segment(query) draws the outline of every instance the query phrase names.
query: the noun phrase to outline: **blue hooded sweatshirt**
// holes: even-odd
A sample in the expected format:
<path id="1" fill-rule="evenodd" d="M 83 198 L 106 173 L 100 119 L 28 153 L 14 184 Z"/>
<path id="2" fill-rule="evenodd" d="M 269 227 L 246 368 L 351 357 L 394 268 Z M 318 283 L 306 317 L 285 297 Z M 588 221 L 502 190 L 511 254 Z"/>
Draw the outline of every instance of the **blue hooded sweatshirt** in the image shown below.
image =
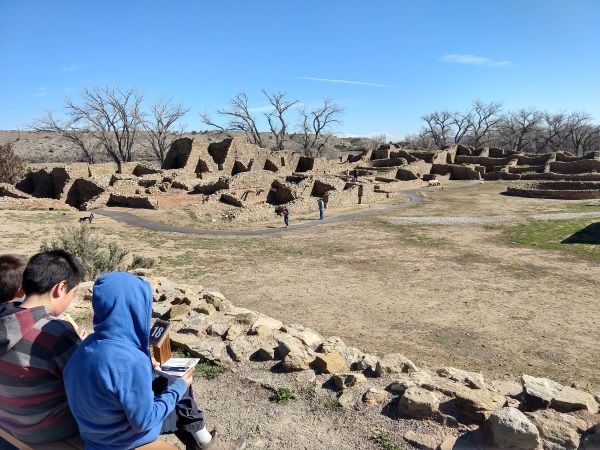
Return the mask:
<path id="1" fill-rule="evenodd" d="M 149 283 L 128 273 L 117 272 L 103 275 L 95 282 L 92 301 L 94 316 L 94 333 L 87 337 L 71 357 L 64 371 L 64 381 L 71 410 L 79 425 L 80 434 L 86 445 L 86 450 L 130 449 L 152 442 L 158 438 L 162 422 L 173 409 L 188 388 L 183 379 L 177 379 L 160 395 L 155 397 L 152 390 L 153 373 L 148 346 L 153 296 Z"/>

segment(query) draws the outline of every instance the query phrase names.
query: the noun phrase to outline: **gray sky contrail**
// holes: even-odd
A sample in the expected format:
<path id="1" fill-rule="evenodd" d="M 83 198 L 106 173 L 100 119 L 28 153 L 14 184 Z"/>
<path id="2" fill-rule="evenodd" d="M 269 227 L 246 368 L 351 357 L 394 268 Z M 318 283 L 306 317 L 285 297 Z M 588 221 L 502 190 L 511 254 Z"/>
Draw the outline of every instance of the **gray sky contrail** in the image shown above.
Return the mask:
<path id="1" fill-rule="evenodd" d="M 341 83 L 350 84 L 363 85 L 379 87 L 383 87 L 392 88 L 397 86 L 381 84 L 365 82 L 353 81 L 347 80 L 329 79 L 310 77 L 299 77 L 302 79 L 317 81 L 321 81 L 335 83 Z"/>

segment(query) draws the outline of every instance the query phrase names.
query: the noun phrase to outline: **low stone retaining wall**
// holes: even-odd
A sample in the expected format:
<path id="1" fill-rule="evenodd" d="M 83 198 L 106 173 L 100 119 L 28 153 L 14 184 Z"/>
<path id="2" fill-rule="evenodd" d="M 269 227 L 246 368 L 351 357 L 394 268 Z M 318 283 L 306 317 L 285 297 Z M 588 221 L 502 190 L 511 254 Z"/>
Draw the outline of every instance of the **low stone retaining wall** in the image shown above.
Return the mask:
<path id="1" fill-rule="evenodd" d="M 509 195 L 537 198 L 545 198 L 571 200 L 595 199 L 600 198 L 600 183 L 592 182 L 558 181 L 552 181 L 550 182 L 543 182 L 526 184 L 519 186 L 509 186 L 506 193 Z"/>
<path id="2" fill-rule="evenodd" d="M 296 372 L 301 379 L 314 380 L 315 374 L 329 376 L 331 384 L 339 393 L 337 400 L 339 408 L 353 408 L 361 401 L 364 406 L 378 408 L 384 414 L 393 413 L 396 417 L 437 422 L 449 431 L 437 437 L 411 432 L 403 437 L 419 448 L 452 448 L 460 434 L 481 430 L 486 440 L 486 448 L 514 448 L 518 449 L 549 448 L 598 448 L 600 436 L 599 396 L 544 378 L 522 375 L 519 382 L 486 380 L 482 374 L 451 367 L 442 367 L 433 372 L 419 367 L 400 353 L 381 355 L 366 354 L 359 349 L 347 345 L 338 337 L 323 337 L 316 331 L 297 324 L 285 324 L 278 320 L 245 308 L 236 307 L 219 292 L 199 285 L 182 285 L 161 277 L 153 277 L 150 271 L 139 269 L 136 274 L 145 276 L 152 285 L 154 294 L 153 317 L 172 322 L 171 340 L 173 348 L 184 348 L 191 356 L 200 357 L 235 371 L 238 364 L 250 364 L 254 361 L 273 361 L 285 372 Z M 91 292 L 86 292 L 85 299 L 91 299 Z"/>

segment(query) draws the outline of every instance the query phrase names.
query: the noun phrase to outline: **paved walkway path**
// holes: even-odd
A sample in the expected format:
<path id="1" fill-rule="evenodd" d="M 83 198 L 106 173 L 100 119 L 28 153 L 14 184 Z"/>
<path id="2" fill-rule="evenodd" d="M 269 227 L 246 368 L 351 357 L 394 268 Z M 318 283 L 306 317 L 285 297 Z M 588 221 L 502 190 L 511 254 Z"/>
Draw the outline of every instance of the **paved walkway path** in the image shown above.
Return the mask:
<path id="1" fill-rule="evenodd" d="M 317 220 L 295 224 L 292 223 L 288 228 L 283 227 L 260 229 L 261 230 L 229 231 L 200 229 L 184 227 L 162 223 L 140 217 L 131 213 L 107 209 L 102 209 L 94 210 L 94 214 L 96 214 L 109 217 L 119 222 L 133 226 L 158 231 L 205 235 L 228 236 L 247 236 L 264 235 L 284 232 L 306 228 L 337 222 L 373 215 L 408 207 L 414 205 L 423 201 L 423 197 L 418 194 L 421 188 L 402 191 L 402 194 L 409 197 L 409 201 L 399 204 L 379 207 L 363 211 Z"/>
<path id="2" fill-rule="evenodd" d="M 249 236 L 264 235 L 285 232 L 379 214 L 412 206 L 423 201 L 423 197 L 419 193 L 423 188 L 401 191 L 401 193 L 409 198 L 408 202 L 393 205 L 377 207 L 369 210 L 346 214 L 320 220 L 312 220 L 307 222 L 292 224 L 287 228 L 283 227 L 274 227 L 256 230 L 236 231 L 210 230 L 184 227 L 163 223 L 140 217 L 131 213 L 107 209 L 94 210 L 95 214 L 105 216 L 122 223 L 136 227 L 157 231 L 202 235 L 225 236 Z M 526 218 L 536 220 L 551 220 L 584 217 L 600 217 L 600 212 L 594 213 L 571 213 L 528 215 L 521 216 L 517 215 L 470 217 L 397 217 L 390 220 L 391 223 L 405 225 L 476 225 L 506 222 Z M 476 181 L 461 186 L 447 187 L 443 189 L 457 189 L 469 187 L 481 183 Z M 432 188 L 437 190 L 442 188 Z"/>

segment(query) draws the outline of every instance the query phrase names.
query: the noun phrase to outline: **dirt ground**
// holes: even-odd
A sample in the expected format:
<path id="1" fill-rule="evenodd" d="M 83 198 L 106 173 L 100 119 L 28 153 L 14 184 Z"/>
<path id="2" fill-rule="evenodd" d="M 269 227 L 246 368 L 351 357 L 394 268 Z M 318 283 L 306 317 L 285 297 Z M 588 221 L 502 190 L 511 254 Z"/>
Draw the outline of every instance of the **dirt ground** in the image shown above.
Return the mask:
<path id="1" fill-rule="evenodd" d="M 488 183 L 457 190 L 424 189 L 426 201 L 418 206 L 375 216 L 265 236 L 249 237 L 196 236 L 136 229 L 98 215 L 92 226 L 108 238 L 115 239 L 134 252 L 159 260 L 155 272 L 181 282 L 194 282 L 219 289 L 234 303 L 269 315 L 288 323 L 299 323 L 312 328 L 326 336 L 335 335 L 366 352 L 383 353 L 400 352 L 421 366 L 433 368 L 445 365 L 483 372 L 486 377 L 516 379 L 523 373 L 551 378 L 595 390 L 600 383 L 597 363 L 600 355 L 595 315 L 600 276 L 599 264 L 562 252 L 522 246 L 499 240 L 510 223 L 474 225 L 396 225 L 399 217 L 482 217 L 501 215 L 519 215 L 515 222 L 527 222 L 526 215 L 583 210 L 573 207 L 583 202 L 517 198 L 501 195 L 507 183 Z M 10 202 L 0 204 L 0 233 L 3 252 L 33 253 L 64 224 L 74 224 L 81 213 L 49 201 L 36 201 L 16 209 Z M 144 211 L 143 216 L 166 221 L 175 212 L 164 210 Z M 275 222 L 255 224 L 255 229 L 282 225 Z M 315 217 L 292 217 L 292 221 L 309 221 Z M 329 215 L 349 211 L 326 211 Z"/>

